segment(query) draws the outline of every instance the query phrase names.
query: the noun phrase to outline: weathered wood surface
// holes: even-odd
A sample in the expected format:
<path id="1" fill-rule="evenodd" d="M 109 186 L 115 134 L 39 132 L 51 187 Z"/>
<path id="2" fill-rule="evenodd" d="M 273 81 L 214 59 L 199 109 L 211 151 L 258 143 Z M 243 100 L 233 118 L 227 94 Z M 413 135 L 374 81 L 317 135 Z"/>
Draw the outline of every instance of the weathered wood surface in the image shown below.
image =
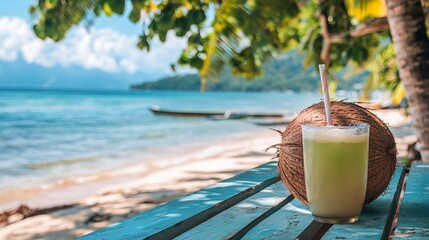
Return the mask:
<path id="1" fill-rule="evenodd" d="M 324 235 L 322 239 L 366 239 L 364 238 L 373 239 L 388 239 L 390 232 L 397 204 L 396 204 L 400 194 L 403 180 L 405 175 L 405 167 L 401 165 L 397 167 L 390 183 L 387 189 L 381 196 L 371 203 L 365 206 L 357 222 L 353 224 L 349 224 L 333 225 L 329 231 Z M 388 229 L 384 231 L 386 224 Z M 389 212 L 392 212 L 389 217 Z"/>
<path id="2" fill-rule="evenodd" d="M 358 222 L 353 224 L 335 225 L 318 223 L 314 221 L 309 208 L 293 198 L 276 176 L 277 172 L 277 162 L 270 162 L 251 170 L 179 199 L 80 238 L 84 240 L 103 239 L 252 239 L 388 239 L 392 226 L 405 175 L 405 170 L 404 166 L 398 166 L 386 191 L 375 201 L 365 206 Z M 420 239 L 429 239 L 429 164 L 416 164 L 411 167 L 406 190 L 400 209 L 398 226 L 395 233 L 395 238 Z"/>
<path id="3" fill-rule="evenodd" d="M 399 211 L 397 228 L 394 237 L 396 239 L 402 238 L 407 239 L 429 239 L 429 164 L 418 163 L 411 166 L 404 196 Z"/>
<path id="4" fill-rule="evenodd" d="M 191 194 L 140 214 L 136 216 L 84 236 L 78 239 L 85 240 L 114 239 L 170 239 L 186 231 L 232 206 L 260 191 L 272 184 L 278 181 L 277 176 L 277 161 L 272 161 L 211 186 Z"/>
<path id="5" fill-rule="evenodd" d="M 368 237 L 371 239 L 381 239 L 385 225 L 388 219 L 388 214 L 392 207 L 393 214 L 396 208 L 394 198 L 399 196 L 401 188 L 397 185 L 402 183 L 405 172 L 404 166 L 399 166 L 396 170 L 391 182 L 385 193 L 372 203 L 365 207 L 358 223 L 339 225 L 322 224 L 314 222 L 308 207 L 304 205 L 297 200 L 293 201 L 282 209 L 267 219 L 262 222 L 248 233 L 244 238 L 247 239 L 294 239 L 298 237 L 300 239 L 316 239 L 323 236 L 323 239 L 360 239 Z M 392 215 L 388 221 L 394 220 Z"/>
<path id="6" fill-rule="evenodd" d="M 242 239 L 295 239 L 313 220 L 309 207 L 294 199 L 294 200 L 256 226 L 245 235 Z"/>
<path id="7" fill-rule="evenodd" d="M 293 198 L 281 182 L 272 185 L 234 206 L 224 211 L 207 221 L 201 224 L 176 238 L 177 239 L 191 240 L 192 239 L 229 239 L 235 236 L 244 228 L 266 212 L 280 204 L 289 196 L 288 200 L 291 201 Z"/>

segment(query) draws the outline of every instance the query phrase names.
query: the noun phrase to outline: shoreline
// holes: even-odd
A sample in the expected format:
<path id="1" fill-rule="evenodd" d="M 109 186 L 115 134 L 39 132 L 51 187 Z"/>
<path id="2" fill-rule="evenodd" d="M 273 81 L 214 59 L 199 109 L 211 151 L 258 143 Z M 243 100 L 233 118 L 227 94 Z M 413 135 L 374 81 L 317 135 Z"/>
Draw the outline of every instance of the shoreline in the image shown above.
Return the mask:
<path id="1" fill-rule="evenodd" d="M 75 205 L 45 213 L 40 209 L 43 214 L 27 218 L 22 214 L 16 214 L 9 217 L 9 223 L 0 223 L 0 239 L 34 239 L 36 235 L 45 239 L 72 239 L 109 225 L 166 202 L 208 186 L 269 161 L 275 153 L 263 153 L 264 149 L 280 141 L 280 136 L 275 132 L 267 129 L 262 132 L 256 133 L 249 133 L 239 138 L 233 138 L 236 144 L 221 152 L 214 154 L 208 154 L 203 158 L 196 158 L 185 163 L 161 168 L 149 173 L 145 176 L 135 177 L 131 180 L 108 185 L 87 197 L 80 200 Z M 218 148 L 229 144 L 229 142 L 219 142 Z"/>
<path id="2" fill-rule="evenodd" d="M 70 202 L 74 204 L 61 209 L 48 209 L 56 204 L 45 204 L 47 208 L 35 209 L 42 214 L 25 218 L 23 214 L 18 213 L 11 216 L 8 224 L 0 224 L 0 239 L 33 239 L 38 236 L 43 236 L 44 239 L 72 239 L 130 217 L 161 204 L 208 186 L 269 161 L 275 152 L 264 153 L 263 149 L 280 141 L 280 136 L 275 132 L 262 127 L 260 131 L 250 132 L 229 137 L 227 141 L 219 141 L 212 143 L 196 152 L 189 153 L 186 161 L 178 161 L 173 164 L 167 159 L 156 164 L 157 168 L 153 168 L 144 174 L 138 172 L 136 165 L 120 168 L 112 176 L 113 181 L 104 183 L 85 197 L 81 197 L 78 201 Z M 396 139 L 399 157 L 406 154 L 408 144 L 415 140 L 415 136 L 410 124 L 410 119 L 398 114 L 396 110 L 373 111 L 384 121 L 388 123 Z M 86 186 L 82 185 L 75 185 L 78 191 L 85 190 Z M 128 179 L 118 180 L 118 176 L 126 176 Z M 279 129 L 284 130 L 284 126 Z"/>
<path id="3" fill-rule="evenodd" d="M 148 161 L 145 159 L 142 161 L 133 161 L 116 166 L 104 168 L 90 173 L 86 173 L 71 177 L 59 179 L 53 182 L 46 182 L 37 186 L 16 188 L 1 192 L 0 199 L 0 213 L 4 211 L 9 211 L 17 208 L 21 205 L 25 205 L 31 208 L 48 208 L 53 206 L 71 204 L 104 190 L 110 186 L 118 184 L 125 183 L 163 169 L 175 167 L 202 159 L 211 158 L 215 158 L 220 155 L 225 151 L 240 152 L 240 148 L 247 148 L 257 140 L 250 140 L 256 136 L 261 139 L 270 138 L 270 135 L 277 136 L 276 132 L 261 128 L 261 130 L 244 133 L 238 133 L 228 137 L 228 141 L 220 140 L 216 140 L 207 142 L 200 144 L 191 144 L 179 150 L 172 153 L 165 153 L 161 155 L 159 160 Z M 267 147 L 277 142 L 267 143 Z M 180 155 L 180 157 L 173 157 L 176 155 Z"/>

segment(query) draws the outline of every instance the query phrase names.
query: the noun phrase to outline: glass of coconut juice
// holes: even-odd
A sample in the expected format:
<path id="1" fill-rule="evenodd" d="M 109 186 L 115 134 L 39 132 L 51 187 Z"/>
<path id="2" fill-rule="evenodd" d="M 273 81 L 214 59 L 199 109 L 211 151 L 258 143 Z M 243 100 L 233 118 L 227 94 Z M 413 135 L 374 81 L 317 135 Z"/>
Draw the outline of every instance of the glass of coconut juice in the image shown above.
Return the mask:
<path id="1" fill-rule="evenodd" d="M 308 202 L 312 213 L 316 221 L 333 224 L 342 223 L 352 223 L 357 221 L 363 206 L 366 192 L 368 165 L 369 124 L 354 124 L 349 126 L 324 126 L 302 125 L 305 181 Z"/>

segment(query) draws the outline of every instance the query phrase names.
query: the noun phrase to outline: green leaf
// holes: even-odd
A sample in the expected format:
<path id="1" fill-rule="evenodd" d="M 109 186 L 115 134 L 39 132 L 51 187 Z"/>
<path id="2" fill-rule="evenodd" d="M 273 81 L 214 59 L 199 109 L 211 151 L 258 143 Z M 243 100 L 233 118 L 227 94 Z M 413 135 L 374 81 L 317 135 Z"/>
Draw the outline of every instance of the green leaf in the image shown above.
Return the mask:
<path id="1" fill-rule="evenodd" d="M 55 27 L 55 20 L 51 18 L 50 19 L 46 19 L 45 24 L 45 32 L 46 36 L 50 37 L 52 38 L 55 34 L 56 36 L 57 29 Z M 55 38 L 54 40 L 56 40 Z"/>
<path id="2" fill-rule="evenodd" d="M 159 31 L 158 34 L 159 38 L 161 42 L 165 42 L 166 41 L 166 37 L 167 33 L 166 31 L 164 32 Z"/>
<path id="3" fill-rule="evenodd" d="M 58 0 L 45 0 L 45 7 L 48 9 L 52 9 L 56 7 L 58 3 Z"/>
<path id="4" fill-rule="evenodd" d="M 190 58 L 188 56 L 190 47 L 189 46 L 184 50 L 183 50 L 178 60 L 178 65 L 184 66 L 185 65 L 189 65 L 190 61 Z"/>
<path id="5" fill-rule="evenodd" d="M 137 23 L 140 19 L 141 15 L 140 10 L 133 8 L 133 9 L 130 13 L 129 18 L 133 23 Z"/>
<path id="6" fill-rule="evenodd" d="M 196 12 L 195 15 L 195 21 L 196 23 L 200 23 L 204 21 L 206 18 L 205 12 L 201 9 L 199 9 L 194 12 Z"/>
<path id="7" fill-rule="evenodd" d="M 166 32 L 171 29 L 174 28 L 174 23 L 170 17 L 166 14 L 165 14 L 163 15 L 162 15 L 158 22 L 157 29 L 158 27 L 158 31 L 162 32 Z"/>
<path id="8" fill-rule="evenodd" d="M 93 10 L 93 14 L 94 13 L 96 17 L 99 17 L 101 12 L 101 7 L 97 5 Z"/>
<path id="9" fill-rule="evenodd" d="M 202 59 L 201 59 L 197 57 L 194 57 L 190 59 L 190 65 L 195 68 L 197 69 L 201 69 L 203 63 Z"/>
<path id="10" fill-rule="evenodd" d="M 37 24 L 33 26 L 33 31 L 35 32 L 36 36 L 43 40 L 46 39 L 45 29 L 44 29 L 43 25 Z"/>
<path id="11" fill-rule="evenodd" d="M 103 9 L 106 15 L 108 16 L 112 16 L 113 12 L 111 7 L 108 2 L 105 2 L 103 6 Z"/>
<path id="12" fill-rule="evenodd" d="M 181 18 L 177 18 L 175 22 L 176 36 L 181 37 L 185 36 L 186 34 L 190 29 L 188 25 L 185 17 L 179 17 Z"/>
<path id="13" fill-rule="evenodd" d="M 147 36 L 143 35 L 141 37 L 140 35 L 139 41 L 137 45 L 138 48 L 142 50 L 146 50 L 149 51 L 150 49 L 150 45 L 147 39 Z"/>
<path id="14" fill-rule="evenodd" d="M 170 1 L 174 4 L 184 4 L 185 2 L 185 0 L 172 0 Z"/>
<path id="15" fill-rule="evenodd" d="M 121 15 L 124 13 L 125 7 L 125 0 L 108 0 L 110 8 L 111 8 L 114 13 Z"/>
<path id="16" fill-rule="evenodd" d="M 36 10 L 36 6 L 32 5 L 31 5 L 29 9 L 30 14 L 34 14 Z"/>

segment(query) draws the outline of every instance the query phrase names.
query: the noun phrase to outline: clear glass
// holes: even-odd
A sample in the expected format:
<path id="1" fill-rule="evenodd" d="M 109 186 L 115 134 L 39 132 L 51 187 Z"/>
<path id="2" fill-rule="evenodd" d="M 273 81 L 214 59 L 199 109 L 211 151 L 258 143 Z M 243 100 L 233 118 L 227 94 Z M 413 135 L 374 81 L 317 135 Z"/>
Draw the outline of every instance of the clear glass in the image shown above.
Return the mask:
<path id="1" fill-rule="evenodd" d="M 324 126 L 302 125 L 303 145 L 305 180 L 307 197 L 311 211 L 316 221 L 333 224 L 342 223 L 351 223 L 356 222 L 364 204 L 367 183 L 368 163 L 369 133 L 369 124 L 361 124 L 360 123 L 347 126 Z"/>

